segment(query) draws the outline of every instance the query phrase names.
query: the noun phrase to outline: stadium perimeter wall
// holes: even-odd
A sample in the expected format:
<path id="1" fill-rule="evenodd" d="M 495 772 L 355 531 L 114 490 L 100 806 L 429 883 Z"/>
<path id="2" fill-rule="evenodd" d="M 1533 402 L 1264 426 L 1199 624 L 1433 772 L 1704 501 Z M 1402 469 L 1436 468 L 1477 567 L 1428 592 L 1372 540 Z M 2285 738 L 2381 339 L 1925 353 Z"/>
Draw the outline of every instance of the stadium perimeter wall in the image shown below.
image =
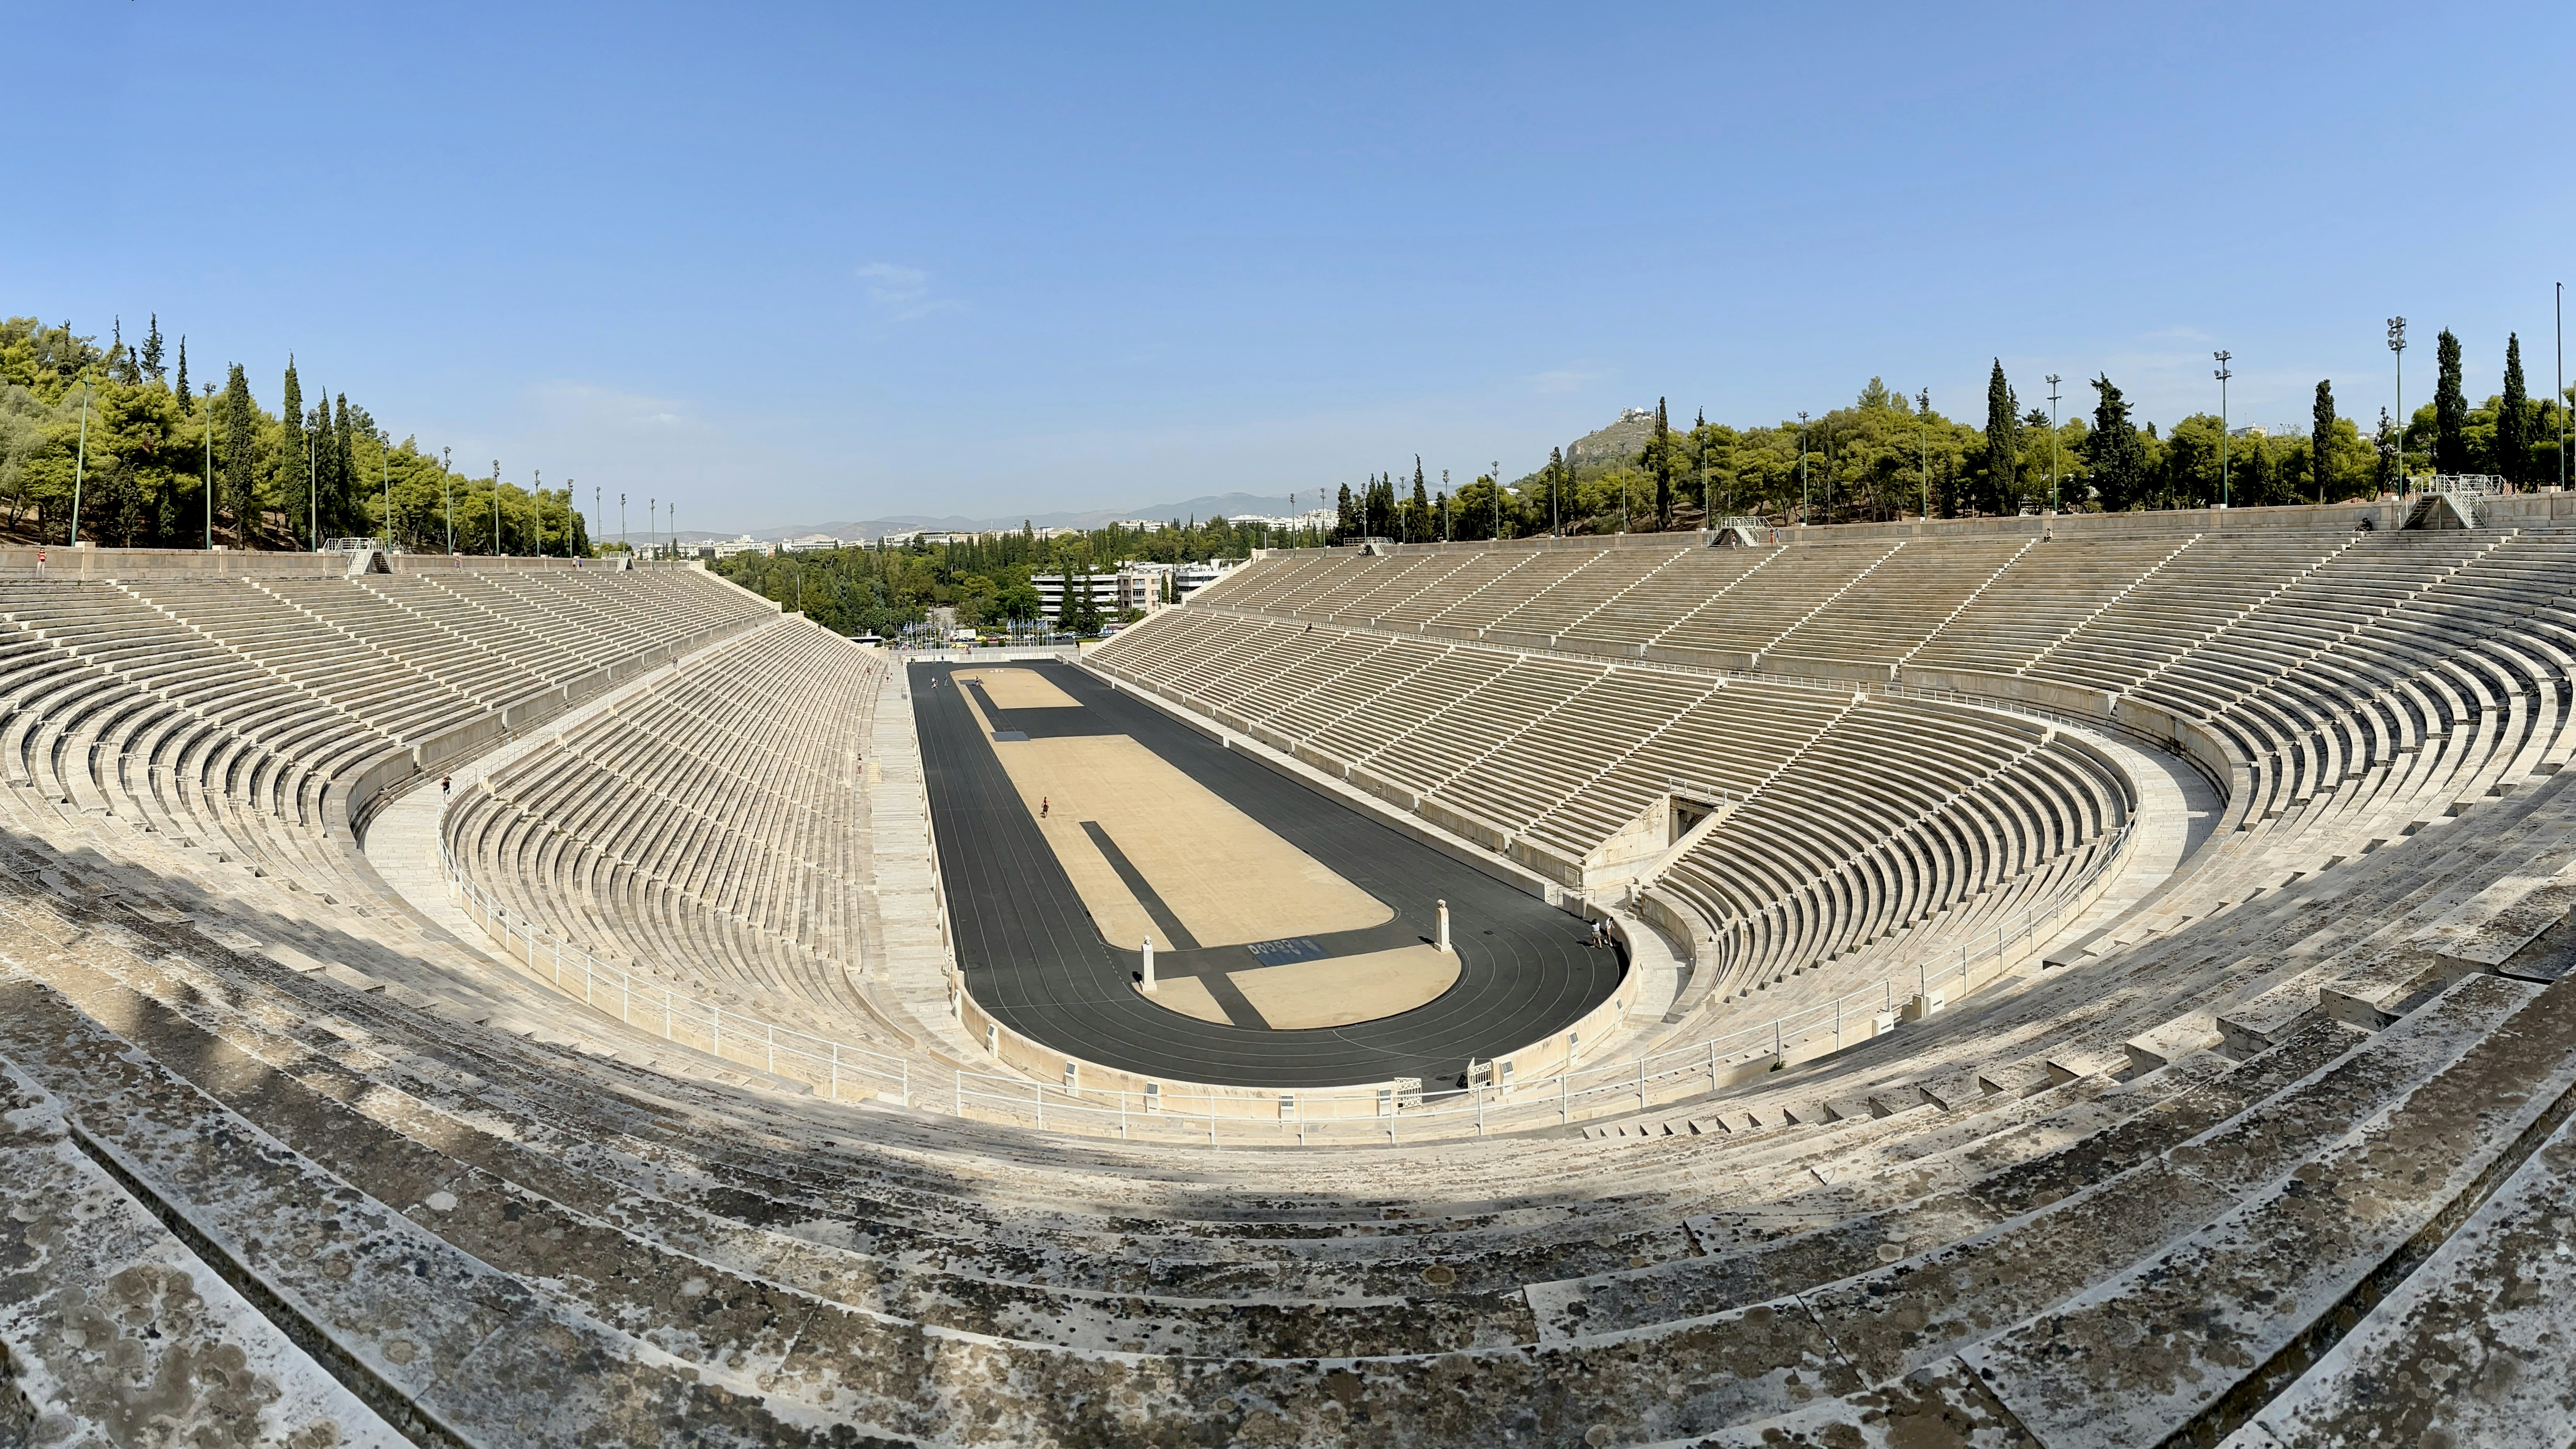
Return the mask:
<path id="1" fill-rule="evenodd" d="M 2009 518 L 1925 519 L 1885 522 L 1785 526 L 1772 530 L 1780 543 L 1987 539 L 2060 535 L 2071 537 L 2158 536 L 2191 533 L 2351 530 L 2366 516 L 2380 530 L 2401 528 L 2418 495 L 2326 504 L 2105 513 L 2061 513 Z M 1483 551 L 1498 549 L 1598 549 L 1606 547 L 1672 547 L 1710 540 L 1710 530 L 1530 537 L 1445 543 L 1397 543 L 1388 546 L 1398 552 Z M 2576 491 L 2481 497 L 2477 501 L 2480 528 L 2516 528 L 2576 521 Z M 1332 548 L 1262 550 L 1262 554 L 1331 553 Z"/>

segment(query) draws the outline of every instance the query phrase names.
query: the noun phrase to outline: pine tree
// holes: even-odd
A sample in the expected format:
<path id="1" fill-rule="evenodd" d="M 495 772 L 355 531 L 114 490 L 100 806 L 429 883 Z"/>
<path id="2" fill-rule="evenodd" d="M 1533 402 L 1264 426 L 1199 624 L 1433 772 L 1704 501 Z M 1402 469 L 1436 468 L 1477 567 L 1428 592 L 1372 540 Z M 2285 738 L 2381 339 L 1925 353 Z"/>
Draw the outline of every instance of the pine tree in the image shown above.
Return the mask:
<path id="1" fill-rule="evenodd" d="M 2011 513 L 2017 506 L 2015 478 L 2019 454 L 2017 404 L 1997 357 L 1990 375 L 1985 436 L 1990 494 L 1996 513 Z"/>
<path id="2" fill-rule="evenodd" d="M 2495 468 L 2508 484 L 2518 486 L 2527 481 L 2530 470 L 2531 432 L 2528 397 L 2517 335 L 2509 333 L 2502 396 L 2494 431 Z"/>
<path id="3" fill-rule="evenodd" d="M 176 373 L 176 390 L 182 416 L 187 415 L 194 410 L 187 370 L 185 339 L 184 334 L 179 343 Z"/>
<path id="4" fill-rule="evenodd" d="M 121 316 L 112 317 L 112 342 L 103 362 L 110 375 L 120 380 L 128 380 L 124 375 L 132 370 L 131 358 L 121 341 Z"/>
<path id="5" fill-rule="evenodd" d="M 142 368 L 156 382 L 164 379 L 164 340 L 157 327 L 157 314 L 153 312 L 141 356 Z"/>
<path id="6" fill-rule="evenodd" d="M 314 528 L 318 501 L 311 496 L 312 477 L 309 469 L 302 393 L 292 353 L 284 375 L 280 412 L 281 444 L 278 473 L 280 501 L 288 511 L 288 532 L 309 532 Z M 309 545 L 318 548 L 318 539 L 312 539 Z"/>
<path id="7" fill-rule="evenodd" d="M 2330 443 L 2337 417 L 2329 380 L 2322 380 L 2317 384 L 2313 406 L 2310 444 L 2312 477 L 2318 504 L 2325 504 L 2330 486 L 2332 469 Z"/>
<path id="8" fill-rule="evenodd" d="M 2437 382 L 2435 404 L 2435 472 L 2456 475 L 2468 471 L 2465 431 L 2468 409 L 2462 386 L 2462 355 L 2459 340 L 2446 327 L 2437 337 Z"/>
<path id="9" fill-rule="evenodd" d="M 218 481 L 222 504 L 233 517 L 237 547 L 248 549 L 256 533 L 256 498 L 258 413 L 243 366 L 232 363 L 222 398 L 224 437 Z"/>

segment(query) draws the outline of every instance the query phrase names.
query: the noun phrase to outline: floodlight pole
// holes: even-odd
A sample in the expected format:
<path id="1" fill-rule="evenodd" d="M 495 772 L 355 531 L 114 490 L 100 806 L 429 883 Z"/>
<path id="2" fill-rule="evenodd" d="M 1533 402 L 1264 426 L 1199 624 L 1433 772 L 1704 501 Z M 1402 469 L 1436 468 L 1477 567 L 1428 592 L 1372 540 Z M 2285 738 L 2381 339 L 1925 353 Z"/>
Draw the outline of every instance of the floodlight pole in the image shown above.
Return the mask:
<path id="1" fill-rule="evenodd" d="M 455 553 L 451 485 L 451 449 L 442 447 L 442 512 L 446 536 L 447 550 L 451 555 Z"/>
<path id="2" fill-rule="evenodd" d="M 2405 339 L 2406 319 L 2395 315 L 2387 320 L 2387 344 L 2395 357 L 2396 373 L 2397 427 L 2397 466 L 2400 497 L 2407 493 L 2407 477 L 2404 465 L 2404 438 L 2407 422 L 2402 403 L 2402 354 L 2407 344 Z"/>
<path id="3" fill-rule="evenodd" d="M 2211 354 L 2220 365 L 2214 372 L 2214 377 L 2222 383 L 2222 427 L 2221 442 L 2222 464 L 2222 489 L 2221 510 L 2229 507 L 2229 446 L 2227 396 L 2227 382 L 2233 375 L 2227 365 L 2231 357 L 2231 352 L 2221 350 Z"/>
<path id="4" fill-rule="evenodd" d="M 309 511 L 308 534 L 308 544 L 312 551 L 319 553 L 318 542 L 318 480 L 315 468 L 316 461 L 315 430 L 307 429 L 308 463 L 307 478 Z"/>
<path id="5" fill-rule="evenodd" d="M 1799 434 L 1801 490 L 1802 495 L 1800 522 L 1803 527 L 1810 522 L 1811 499 L 1809 491 L 1807 453 L 1807 435 L 1808 413 L 1801 410 L 1798 414 L 1801 425 Z"/>
<path id="6" fill-rule="evenodd" d="M 2058 418 L 2060 395 L 2057 387 L 2061 381 L 2060 375 L 2050 374 L 2045 377 L 2052 390 L 2049 396 L 2051 404 L 2052 447 L 2051 470 L 2051 514 L 2060 511 L 2060 499 L 2058 441 Z"/>
<path id="7" fill-rule="evenodd" d="M 1930 405 L 1927 387 L 1918 394 L 1918 454 L 1921 473 L 1922 515 L 1926 521 L 1930 519 L 1928 481 L 1928 420 Z"/>
<path id="8" fill-rule="evenodd" d="M 86 424 L 90 406 L 90 394 L 92 386 L 89 370 L 85 366 L 82 379 L 83 391 L 83 404 L 76 461 L 74 504 L 70 519 L 70 546 L 77 547 L 82 491 L 82 481 L 85 465 Z"/>
<path id="9" fill-rule="evenodd" d="M 387 553 L 391 552 L 392 507 L 390 489 L 390 445 L 381 450 L 384 509 L 383 528 L 384 548 Z"/>
<path id="10" fill-rule="evenodd" d="M 496 458 L 493 462 L 493 494 L 495 534 L 493 542 L 493 554 L 496 558 L 501 556 L 502 546 L 501 480 L 499 462 Z"/>
<path id="11" fill-rule="evenodd" d="M 1500 542 L 1503 537 L 1502 489 L 1500 479 L 1500 467 L 1498 459 L 1492 466 L 1492 479 L 1494 490 L 1495 518 L 1495 539 Z"/>
<path id="12" fill-rule="evenodd" d="M 2560 487 L 2564 492 L 2568 474 L 2567 443 L 2567 421 L 2568 404 L 2564 374 L 2563 323 L 2563 282 L 2554 284 L 2554 305 L 2557 363 L 2555 410 L 2560 422 L 2558 456 L 2561 476 Z"/>
<path id="13" fill-rule="evenodd" d="M 212 396 L 214 385 L 210 382 L 202 384 L 204 390 L 205 432 L 206 550 L 212 550 L 214 502 L 211 468 Z"/>

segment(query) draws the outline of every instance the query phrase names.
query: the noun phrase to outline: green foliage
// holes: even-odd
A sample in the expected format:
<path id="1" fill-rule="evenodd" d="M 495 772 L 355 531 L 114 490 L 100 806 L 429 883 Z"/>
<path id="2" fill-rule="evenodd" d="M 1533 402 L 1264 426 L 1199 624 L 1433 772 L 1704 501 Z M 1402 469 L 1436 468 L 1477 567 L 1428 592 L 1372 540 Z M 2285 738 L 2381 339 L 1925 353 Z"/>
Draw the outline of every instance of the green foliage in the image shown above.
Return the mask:
<path id="1" fill-rule="evenodd" d="M 288 531 L 306 533 L 308 544 L 319 545 L 313 536 L 315 525 L 302 393 L 295 365 L 290 356 L 283 380 L 279 418 L 281 427 L 277 475 L 279 497 L 285 509 Z"/>
<path id="2" fill-rule="evenodd" d="M 252 517 L 260 501 L 257 495 L 262 417 L 253 398 L 242 364 L 231 364 L 220 407 L 218 466 L 219 507 L 232 519 L 236 546 L 247 548 L 251 545 Z"/>
<path id="3" fill-rule="evenodd" d="M 2461 345 L 2455 335 L 2446 328 L 2437 339 L 2438 376 L 2434 406 L 2434 465 L 2437 473 L 2458 474 L 2472 471 L 2465 433 L 2468 409 L 2463 391 Z"/>
<path id="4" fill-rule="evenodd" d="M 2092 485 L 2104 510 L 2122 511 L 2146 505 L 2149 486 L 2147 449 L 2135 426 L 2129 420 L 2129 408 L 2120 389 L 2103 374 L 2091 383 L 2098 395 L 2085 454 Z"/>
<path id="5" fill-rule="evenodd" d="M 2509 334 L 2502 393 L 2496 404 L 2493 427 L 2493 471 L 2511 484 L 2519 485 L 2531 480 L 2531 438 L 2536 423 L 2526 386 L 2517 334 Z"/>
<path id="6" fill-rule="evenodd" d="M 1984 469 L 1986 487 L 1985 510 L 2003 515 L 2018 512 L 2019 423 L 2016 416 L 2016 401 L 1997 357 L 1993 364 L 1988 387 Z"/>
<path id="7" fill-rule="evenodd" d="M 2317 385 L 2312 406 L 2310 479 L 2315 491 L 2315 500 L 2321 504 L 2327 501 L 2325 496 L 2334 474 L 2331 450 L 2337 418 L 2329 380 L 2321 380 Z"/>

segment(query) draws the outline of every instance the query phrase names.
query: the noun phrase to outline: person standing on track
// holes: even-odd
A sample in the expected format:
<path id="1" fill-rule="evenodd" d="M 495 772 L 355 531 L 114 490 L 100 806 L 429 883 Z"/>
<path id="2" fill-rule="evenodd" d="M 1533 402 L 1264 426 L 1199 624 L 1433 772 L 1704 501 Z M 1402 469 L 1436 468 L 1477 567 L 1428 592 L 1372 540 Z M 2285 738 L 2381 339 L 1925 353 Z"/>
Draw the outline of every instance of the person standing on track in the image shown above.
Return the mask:
<path id="1" fill-rule="evenodd" d="M 1051 807 L 1051 802 L 1050 798 L 1046 796 L 1042 796 L 1041 805 L 1041 819 L 1047 818 Z"/>

